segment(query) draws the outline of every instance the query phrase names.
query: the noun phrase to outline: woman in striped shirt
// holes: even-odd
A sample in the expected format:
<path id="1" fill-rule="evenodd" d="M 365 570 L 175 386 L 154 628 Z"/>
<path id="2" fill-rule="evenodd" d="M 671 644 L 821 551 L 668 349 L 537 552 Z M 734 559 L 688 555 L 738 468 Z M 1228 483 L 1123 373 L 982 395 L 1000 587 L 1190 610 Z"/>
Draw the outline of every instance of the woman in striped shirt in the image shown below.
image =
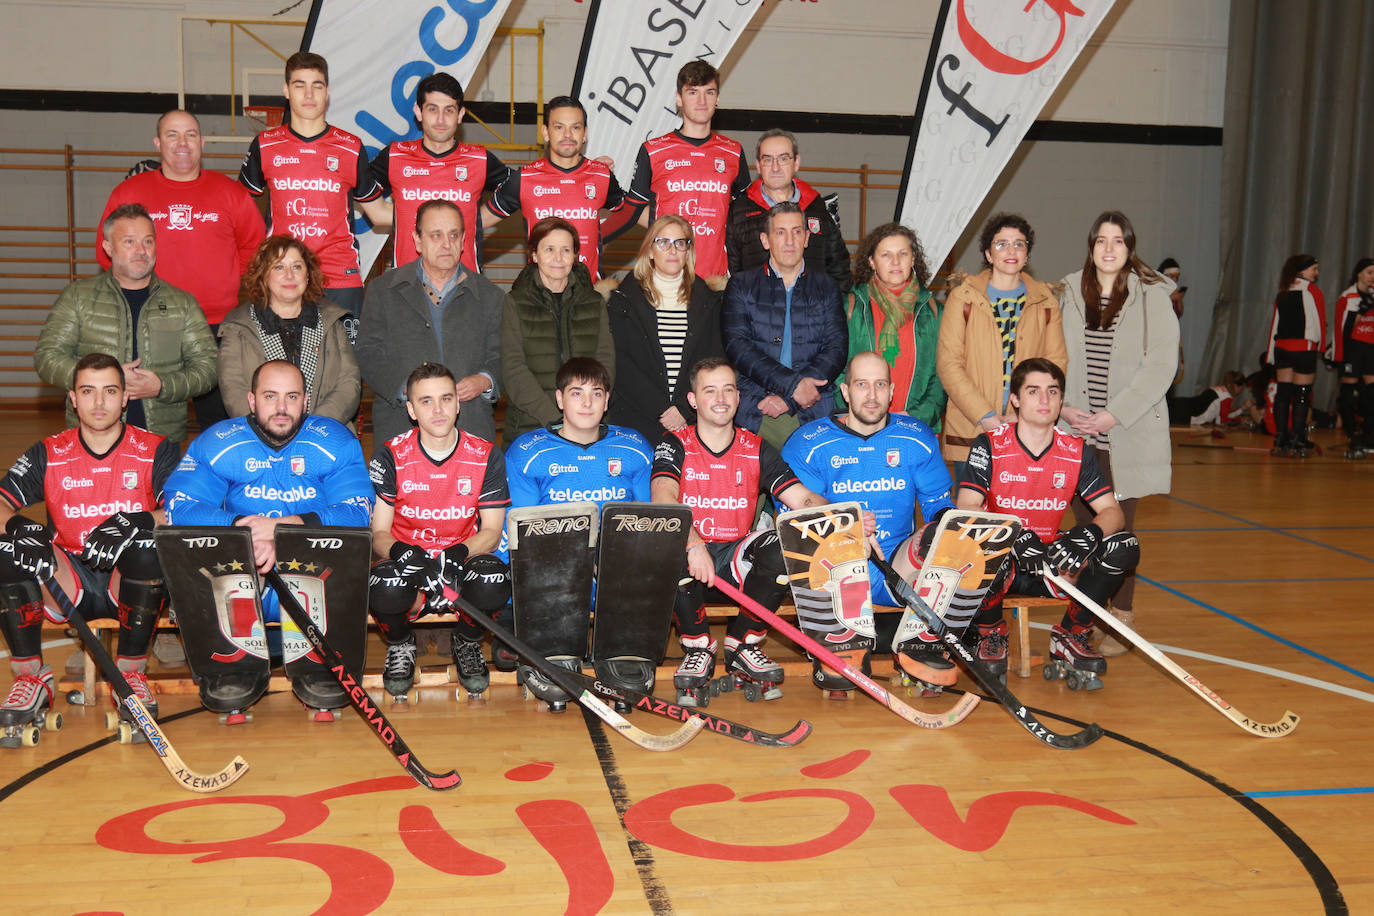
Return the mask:
<path id="1" fill-rule="evenodd" d="M 1170 491 L 1171 452 L 1165 396 L 1176 372 L 1180 327 L 1169 297 L 1175 284 L 1146 265 L 1136 254 L 1136 237 L 1129 219 L 1122 213 L 1107 210 L 1096 219 L 1088 238 L 1088 253 L 1083 269 L 1064 278 L 1060 302 L 1069 362 L 1061 423 L 1092 446 L 1126 516 L 1126 530 L 1133 530 L 1136 505 L 1142 496 Z M 1132 626 L 1134 574 L 1129 574 L 1113 601 L 1112 614 Z M 1122 655 L 1126 648 L 1108 636 L 1100 648 L 1104 655 Z M 1091 523 L 1092 511 L 1076 501 L 1073 507 L 1079 525 Z"/>

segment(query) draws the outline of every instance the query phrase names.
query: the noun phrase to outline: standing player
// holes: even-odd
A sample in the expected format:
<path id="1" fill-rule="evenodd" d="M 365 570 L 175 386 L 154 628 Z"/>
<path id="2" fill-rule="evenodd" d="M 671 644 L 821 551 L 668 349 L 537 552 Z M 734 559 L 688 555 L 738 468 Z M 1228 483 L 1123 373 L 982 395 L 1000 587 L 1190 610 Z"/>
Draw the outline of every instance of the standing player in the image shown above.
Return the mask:
<path id="1" fill-rule="evenodd" d="M 1340 389 L 1337 402 L 1341 421 L 1349 440 L 1346 457 L 1362 459 L 1374 445 L 1374 259 L 1362 258 L 1356 263 L 1350 284 L 1337 300 L 1332 317 L 1332 358 L 1337 365 L 1340 377 Z"/>
<path id="2" fill-rule="evenodd" d="M 1047 569 L 1077 579 L 1077 587 L 1102 606 L 1119 590 L 1124 578 L 1139 562 L 1139 544 L 1134 534 L 1123 530 L 1125 517 L 1091 449 L 1084 447 L 1084 440 L 1056 427 L 1063 400 L 1064 372 L 1050 360 L 1035 357 L 1019 363 L 1012 373 L 1010 401 L 1017 421 L 979 435 L 972 446 L 957 501 L 958 508 L 1010 513 L 1020 518 L 1024 529 L 1013 547 L 1014 568 L 1001 585 L 990 588 L 974 620 L 979 632 L 978 656 L 998 675 L 1005 674 L 1008 627 L 1002 616 L 1002 597 L 1009 589 L 1020 594 L 1063 597 L 1040 577 Z M 1094 627 L 1092 614 L 1071 600 L 1061 622 L 1052 629 L 1051 654 L 1055 661 L 1086 676 L 1086 689 L 1100 688 L 1107 661 L 1089 643 Z M 1092 522 L 1060 533 L 1059 521 L 1076 494 L 1095 512 Z"/>
<path id="3" fill-rule="evenodd" d="M 68 396 L 77 413 L 78 425 L 29 447 L 0 482 L 0 519 L 8 535 L 0 540 L 0 630 L 10 651 L 15 683 L 0 709 L 0 726 L 26 724 L 53 702 L 53 673 L 41 657 L 41 625 L 44 613 L 55 622 L 66 619 L 51 596 L 34 579 L 53 575 L 83 617 L 119 617 L 116 663 L 137 696 L 155 717 L 158 705 L 145 677 L 147 650 L 159 617 L 167 602 L 161 567 L 153 544 L 152 529 L 162 518 L 162 490 L 179 457 L 175 442 L 121 422 L 128 395 L 120 362 L 106 353 L 90 353 L 78 360 Z M 39 502 L 45 503 L 54 531 L 15 513 Z"/>
<path id="4" fill-rule="evenodd" d="M 506 452 L 506 466 L 512 507 L 518 507 L 594 500 L 599 506 L 610 501 L 649 501 L 652 448 L 644 437 L 632 429 L 602 423 L 607 407 L 610 382 L 606 368 L 594 358 L 576 357 L 565 362 L 556 375 L 555 399 L 563 415 L 562 421 L 518 436 Z"/>
<path id="5" fill-rule="evenodd" d="M 1323 294 L 1316 285 L 1320 270 L 1318 259 L 1310 254 L 1296 254 L 1286 259 L 1281 269 L 1265 360 L 1275 367 L 1277 386 L 1275 405 L 1276 436 L 1271 454 L 1288 457 L 1305 457 L 1316 445 L 1307 437 L 1307 420 L 1318 355 L 1326 350 L 1326 320 Z"/>
<path id="6" fill-rule="evenodd" d="M 501 541 L 506 507 L 510 504 L 502 454 L 492 443 L 455 428 L 460 404 L 454 374 L 441 364 L 424 363 L 410 374 L 405 387 L 407 411 L 419 426 L 379 446 L 368 468 L 378 497 L 372 518 L 373 552 L 382 560 L 373 565 L 369 582 L 369 604 L 387 647 L 383 685 L 392 696 L 406 695 L 414 681 L 416 642 L 410 623 L 425 613 L 450 611 L 453 602 L 443 593 L 446 581 L 483 612 L 493 616 L 511 598 L 509 567 L 492 553 Z M 478 698 L 488 688 L 489 674 L 481 652 L 481 628 L 460 611 L 453 628 L 452 653 L 463 688 Z"/>
<path id="7" fill-rule="evenodd" d="M 682 67 L 677 77 L 676 103 L 683 125 L 675 131 L 645 142 L 639 151 L 633 181 L 626 198 L 641 209 L 638 220 L 646 229 L 659 215 L 678 214 L 691 222 L 695 233 L 696 273 L 720 289 L 728 272 L 725 236 L 730 201 L 748 190 L 751 175 L 740 143 L 712 131 L 711 125 L 718 103 L 719 74 L 715 67 L 701 60 L 693 60 Z"/>
<path id="8" fill-rule="evenodd" d="M 378 197 L 382 191 L 371 175 L 360 139 L 325 122 L 329 96 L 328 64 L 319 54 L 298 51 L 286 61 L 284 93 L 289 105 L 288 122 L 260 133 L 252 142 L 240 170 L 239 180 L 255 197 L 268 193 L 271 232 L 288 233 L 307 244 L 319 259 L 325 278 L 325 296 L 356 317 L 361 311 L 364 287 L 352 228 L 351 202 L 366 203 Z M 363 208 L 373 219 L 382 216 L 376 208 Z"/>
<path id="9" fill-rule="evenodd" d="M 713 357 L 699 361 L 691 368 L 689 402 L 697 414 L 697 424 L 664 433 L 655 450 L 652 485 L 653 501 L 691 506 L 694 526 L 688 542 L 685 570 L 691 581 L 679 588 L 673 613 L 685 655 L 674 676 L 680 705 L 706 706 L 719 646 L 711 637 L 704 611 L 706 593 L 719 575 L 767 609 L 776 611 L 787 593 L 786 574 L 778 534 L 771 528 L 752 530 L 760 493 L 768 493 L 791 509 L 823 505 L 826 501 L 804 486 L 775 449 L 756 434 L 733 425 L 739 401 L 736 372 L 724 358 Z M 764 699 L 778 699 L 784 670 L 760 648 L 768 627 L 744 607 L 739 613 L 728 625 L 725 637 L 725 666 L 732 675 L 761 684 Z"/>
<path id="10" fill-rule="evenodd" d="M 278 525 L 367 526 L 374 495 L 357 437 L 336 420 L 308 415 L 304 379 L 298 367 L 286 360 L 270 360 L 253 371 L 248 399 L 250 414 L 219 423 L 194 440 L 167 483 L 167 522 L 183 526 L 236 526 L 250 528 L 257 570 L 264 573 L 275 566 L 275 532 Z M 245 675 L 228 673 L 206 676 L 199 685 L 203 704 L 216 713 L 242 710 L 259 699 L 267 682 L 250 682 Z M 340 708 L 348 702 L 343 690 L 322 663 L 301 659 L 300 675 L 292 678 L 292 690 L 310 709 L 325 710 Z M 263 613 L 268 620 L 279 619 L 276 592 L 269 588 L 262 593 Z M 206 609 L 177 609 L 183 616 Z M 292 637 L 304 645 L 304 637 L 293 633 Z"/>
<path id="11" fill-rule="evenodd" d="M 572 96 L 559 96 L 548 101 L 539 137 L 546 145 L 546 156 L 511 172 L 506 180 L 488 200 L 484 220 L 489 216 L 495 221 L 519 211 L 524 214 L 527 229 L 547 217 L 560 217 L 576 227 L 579 241 L 579 260 L 586 264 L 594 282 L 600 279 L 599 263 L 602 242 L 599 211 L 619 208 L 625 196 L 608 165 L 602 161 L 587 159 L 584 154 L 587 142 L 585 108 Z"/>
<path id="12" fill-rule="evenodd" d="M 789 438 L 781 454 L 803 484 L 833 502 L 857 500 L 874 522 L 865 526 L 867 534 L 875 535 L 884 556 L 894 558 L 910 548 L 917 512 L 926 523 L 935 522 L 945 510 L 953 506 L 950 496 L 952 481 L 939 452 L 938 439 L 920 419 L 889 413 L 893 392 L 889 365 L 883 357 L 871 351 L 857 354 L 849 360 L 841 390 L 850 411 L 811 422 Z M 937 638 L 924 633 L 901 651 L 934 669 L 952 668 Z M 874 603 L 901 605 L 888 591 L 886 581 L 875 565 L 870 567 L 870 586 Z M 813 681 L 824 690 L 852 688 L 848 680 L 827 671 L 813 659 Z"/>
<path id="13" fill-rule="evenodd" d="M 459 142 L 455 135 L 466 112 L 462 85 L 449 73 L 435 72 L 422 79 L 417 86 L 414 114 L 423 134 L 422 138 L 389 143 L 370 163 L 371 176 L 391 199 L 365 203 L 362 208 L 376 226 L 393 226 L 393 267 L 399 267 L 418 259 L 415 237 L 419 206 L 430 199 L 446 199 L 458 206 L 465 234 L 460 262 L 471 271 L 480 272 L 482 229 L 495 224 L 499 218 L 478 209 L 481 196 L 499 187 L 510 170 L 492 152 L 481 145 Z"/>

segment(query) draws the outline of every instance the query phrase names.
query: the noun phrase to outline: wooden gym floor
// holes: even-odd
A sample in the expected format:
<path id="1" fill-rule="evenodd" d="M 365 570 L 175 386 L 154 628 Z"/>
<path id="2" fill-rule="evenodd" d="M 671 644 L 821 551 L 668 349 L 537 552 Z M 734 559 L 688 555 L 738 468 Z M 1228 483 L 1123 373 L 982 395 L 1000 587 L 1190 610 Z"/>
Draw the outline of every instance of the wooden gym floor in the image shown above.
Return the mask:
<path id="1" fill-rule="evenodd" d="M 57 705 L 67 724 L 32 748 L 0 750 L 0 852 L 11 870 L 0 909 L 8 913 L 483 913 L 506 907 L 529 913 L 902 912 L 1314 913 L 1374 910 L 1374 781 L 1370 776 L 1374 573 L 1374 461 L 1346 462 L 1332 433 L 1319 434 L 1327 454 L 1302 461 L 1269 458 L 1257 437 L 1195 438 L 1176 432 L 1173 494 L 1144 500 L 1138 523 L 1144 554 L 1136 600 L 1138 629 L 1229 702 L 1258 720 L 1274 720 L 1289 708 L 1303 719 L 1288 738 L 1258 739 L 1242 731 L 1137 653 L 1111 661 L 1102 691 L 1070 692 L 1064 683 L 1012 677 L 1010 687 L 1051 725 L 1070 732 L 1094 720 L 1107 731 L 1098 743 L 1077 751 L 1053 750 L 1030 737 L 992 700 L 951 730 L 915 729 L 859 692 L 850 703 L 826 700 L 799 675 L 789 675 L 781 701 L 749 705 L 738 692 L 713 701 L 711 711 L 777 732 L 805 717 L 816 731 L 797 748 L 769 750 L 704 732 L 680 752 L 643 751 L 572 709 L 553 716 L 509 685 L 494 686 L 485 707 L 468 706 L 439 688 L 388 715 L 430 770 L 459 769 L 463 786 L 441 794 L 417 787 L 352 712 L 331 724 L 312 723 L 289 692 L 267 695 L 247 726 L 224 727 L 185 693 L 161 696 L 166 733 L 191 768 L 214 771 L 240 752 L 252 767 L 240 782 L 213 796 L 178 789 L 147 747 L 119 745 L 102 727 L 105 708 Z M 11 415 L 4 463 L 53 426 L 47 417 Z M 1041 652 L 1058 611 L 1042 608 L 1031 634 Z M 59 671 L 73 647 L 54 638 L 45 654 Z M 645 729 L 666 733 L 673 723 L 639 712 L 632 719 Z M 778 658 L 798 659 L 780 636 L 767 644 Z M 670 668 L 662 668 L 657 692 L 671 697 Z M 955 700 L 911 700 L 933 712 Z"/>

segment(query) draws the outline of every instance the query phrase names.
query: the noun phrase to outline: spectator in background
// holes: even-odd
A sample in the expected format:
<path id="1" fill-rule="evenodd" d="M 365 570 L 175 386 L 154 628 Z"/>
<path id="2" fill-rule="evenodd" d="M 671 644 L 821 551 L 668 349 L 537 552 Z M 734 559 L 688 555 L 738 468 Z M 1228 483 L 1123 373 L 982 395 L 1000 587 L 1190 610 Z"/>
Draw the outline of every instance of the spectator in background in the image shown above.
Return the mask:
<path id="1" fill-rule="evenodd" d="M 1186 286 L 1180 285 L 1181 268 L 1176 260 L 1170 257 L 1163 260 L 1160 264 L 1158 272 L 1175 284 L 1175 288 L 1169 297 L 1176 315 L 1181 320 L 1184 309 L 1183 297 L 1187 290 Z M 1175 388 L 1184 378 L 1186 372 L 1181 335 L 1180 341 L 1177 370 L 1169 392 L 1169 397 L 1173 397 Z"/>
<path id="2" fill-rule="evenodd" d="M 615 353 L 605 302 L 594 287 L 587 266 L 579 261 L 579 241 L 575 227 L 559 217 L 550 217 L 537 221 L 529 232 L 528 249 L 531 263 L 518 275 L 504 301 L 499 359 L 508 402 L 503 438 L 507 444 L 523 433 L 560 421 L 564 416 L 555 399 L 556 379 L 560 367 L 573 357 L 592 357 L 603 365 L 613 380 Z"/>
<path id="3" fill-rule="evenodd" d="M 854 263 L 855 284 L 846 297 L 845 306 L 849 336 L 849 358 L 870 351 L 880 354 L 891 368 L 892 412 L 916 417 L 938 434 L 947 399 L 936 369 L 939 331 L 944 307 L 926 287 L 931 276 L 916 232 L 894 221 L 877 227 L 861 242 Z"/>
<path id="4" fill-rule="evenodd" d="M 1032 357 L 1045 357 L 1064 369 L 1067 363 L 1062 316 L 1053 290 L 1025 272 L 1036 235 L 1022 215 L 998 212 L 985 223 L 980 235 L 980 248 L 988 267 L 975 276 L 954 275 L 940 324 L 937 364 L 939 378 L 950 401 L 945 413 L 943 455 L 953 463 L 956 485 L 963 481 L 963 464 L 975 437 L 1016 419 L 1007 409 L 1013 366 Z"/>
<path id="5" fill-rule="evenodd" d="M 1245 376 L 1240 371 L 1232 370 L 1225 373 L 1222 383 L 1191 397 L 1168 399 L 1169 420 L 1171 425 L 1189 425 L 1198 426 L 1210 424 L 1225 426 L 1242 419 L 1246 414 L 1244 408 L 1239 406 L 1239 396 L 1246 386 Z"/>
<path id="6" fill-rule="evenodd" d="M 233 418 L 249 414 L 248 396 L 254 371 L 268 360 L 286 360 L 299 368 L 304 378 L 308 412 L 351 425 L 360 403 L 361 385 L 359 367 L 343 321 L 349 313 L 323 297 L 323 275 L 316 257 L 305 244 L 285 234 L 271 236 L 262 243 L 249 266 L 245 282 L 251 301 L 230 312 L 221 325 L 217 375 L 227 411 Z"/>
<path id="7" fill-rule="evenodd" d="M 1338 411 L 1349 442 L 1346 456 L 1361 459 L 1374 445 L 1374 258 L 1361 258 L 1355 265 L 1348 287 L 1339 297 L 1333 310 L 1330 355 L 1340 374 L 1340 389 L 1338 397 Z"/>
<path id="8" fill-rule="evenodd" d="M 1319 260 L 1311 254 L 1296 254 L 1286 260 L 1281 270 L 1270 331 L 1266 361 L 1275 365 L 1277 384 L 1275 403 L 1276 437 L 1272 453 L 1283 456 L 1303 456 L 1316 446 L 1307 436 L 1307 420 L 1318 356 L 1325 350 L 1326 317 L 1322 292 L 1316 285 L 1319 275 Z"/>
<path id="9" fill-rule="evenodd" d="M 610 329 L 615 343 L 617 382 L 611 394 L 608 422 L 634 429 L 653 444 L 664 434 L 695 422 L 696 413 L 686 397 L 691 388 L 686 372 L 701 359 L 725 355 L 720 332 L 720 296 L 695 275 L 692 225 L 680 216 L 670 215 L 657 218 L 643 239 L 631 273 L 611 295 L 608 304 Z"/>
<path id="10" fill-rule="evenodd" d="M 796 203 L 804 213 L 810 238 L 805 257 L 808 268 L 829 274 L 841 294 L 847 292 L 851 285 L 849 254 L 839 224 L 837 194 L 822 196 L 807 183 L 795 177 L 801 165 L 801 155 L 795 136 L 788 131 L 775 128 L 763 132 L 756 145 L 756 163 L 760 177 L 730 203 L 725 240 L 730 274 L 760 267 L 768 260 L 768 253 L 760 241 L 767 212 L 776 203 L 786 201 Z"/>
<path id="11" fill-rule="evenodd" d="M 198 119 L 184 110 L 171 110 L 158 119 L 153 142 L 160 156 L 155 168 L 135 173 L 114 188 L 101 215 L 100 227 L 115 209 L 127 203 L 141 203 L 148 211 L 158 234 L 158 276 L 192 295 L 203 312 L 213 335 L 218 336 L 218 325 L 239 303 L 241 280 L 265 232 L 263 218 L 252 198 L 241 186 L 219 172 L 202 170 L 204 142 Z M 217 389 L 213 388 L 193 401 L 201 430 L 228 417 Z M 100 267 L 109 269 L 112 262 L 103 245 L 102 229 L 98 229 L 96 251 Z"/>

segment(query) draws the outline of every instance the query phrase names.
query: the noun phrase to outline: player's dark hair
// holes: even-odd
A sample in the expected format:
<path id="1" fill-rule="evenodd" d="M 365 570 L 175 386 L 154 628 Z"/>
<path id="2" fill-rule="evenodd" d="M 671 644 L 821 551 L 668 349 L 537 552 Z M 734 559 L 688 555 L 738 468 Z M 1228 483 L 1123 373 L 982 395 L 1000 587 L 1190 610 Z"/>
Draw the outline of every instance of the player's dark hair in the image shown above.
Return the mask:
<path id="1" fill-rule="evenodd" d="M 300 369 L 296 364 L 284 359 L 272 359 L 264 362 L 255 368 L 250 379 L 250 392 L 256 393 L 260 375 L 265 368 L 272 367 L 288 367 L 296 372 L 301 379 L 302 385 L 302 391 L 304 391 L 304 376 Z"/>
<path id="2" fill-rule="evenodd" d="M 586 109 L 578 99 L 570 95 L 560 95 L 552 98 L 548 101 L 544 109 L 543 122 L 545 127 L 549 127 L 552 111 L 559 108 L 577 108 L 582 114 L 584 125 L 586 121 Z"/>
<path id="3" fill-rule="evenodd" d="M 803 225 L 805 225 L 805 219 L 804 212 L 796 202 L 790 201 L 783 201 L 773 205 L 769 210 L 765 218 L 765 233 L 771 233 L 775 217 L 787 214 L 797 214 L 803 216 Z"/>
<path id="4" fill-rule="evenodd" d="M 1171 257 L 1167 257 L 1158 265 L 1158 270 L 1161 274 L 1172 269 L 1182 271 L 1179 262 L 1175 259 Z"/>
<path id="5" fill-rule="evenodd" d="M 1034 357 L 1023 360 L 1014 367 L 1010 380 L 1009 393 L 1019 396 L 1027 375 L 1033 372 L 1042 372 L 1050 375 L 1063 393 L 1066 383 L 1065 373 L 1057 364 L 1050 360 L 1042 357 Z"/>
<path id="6" fill-rule="evenodd" d="M 456 379 L 451 370 L 442 363 L 424 362 L 415 368 L 407 378 L 404 388 L 406 395 L 410 396 L 413 386 L 424 380 L 446 378 L 456 385 Z"/>
<path id="7" fill-rule="evenodd" d="M 1293 255 L 1286 259 L 1282 266 L 1279 278 L 1278 293 L 1281 294 L 1290 289 L 1293 283 L 1302 272 L 1319 263 L 1319 259 L 1313 255 L 1304 253 Z"/>
<path id="8" fill-rule="evenodd" d="M 1156 283 L 1162 279 L 1161 275 L 1144 263 L 1136 253 L 1137 240 L 1132 224 L 1125 214 L 1118 211 L 1104 211 L 1095 220 L 1087 239 L 1087 253 L 1081 277 L 1080 288 L 1088 328 L 1105 330 L 1110 326 L 1113 319 L 1124 305 L 1128 294 L 1128 276 L 1133 272 L 1145 283 Z M 1101 290 L 1093 258 L 1095 243 L 1103 226 L 1108 224 L 1119 226 L 1128 252 L 1127 265 L 1116 275 L 1111 292 Z M 1100 301 L 1105 294 L 1109 301 L 1104 305 Z"/>
<path id="9" fill-rule="evenodd" d="M 677 91 L 681 92 L 683 88 L 706 86 L 714 82 L 719 87 L 720 80 L 719 71 L 712 65 L 703 60 L 696 59 L 690 61 L 681 68 L 677 76 Z"/>
<path id="10" fill-rule="evenodd" d="M 874 255 L 878 246 L 887 239 L 894 236 L 900 236 L 906 239 L 912 250 L 912 275 L 923 289 L 928 286 L 930 275 L 923 248 L 915 231 L 899 222 L 889 222 L 874 228 L 860 243 L 853 260 L 853 282 L 855 286 L 870 282 L 874 272 L 870 260 Z"/>
<path id="11" fill-rule="evenodd" d="M 270 304 L 270 292 L 268 280 L 274 266 L 293 250 L 300 256 L 306 267 L 306 288 L 303 294 L 303 303 L 312 304 L 323 298 L 324 276 L 317 257 L 304 243 L 288 234 L 277 234 L 268 237 L 259 245 L 245 272 L 244 285 L 252 303 L 267 309 Z"/>
<path id="12" fill-rule="evenodd" d="M 756 163 L 761 153 L 761 145 L 766 140 L 779 137 L 785 139 L 790 143 L 793 157 L 800 156 L 799 144 L 793 133 L 781 128 L 771 128 L 762 133 L 756 141 L 755 154 Z"/>
<path id="13" fill-rule="evenodd" d="M 460 228 L 466 233 L 465 221 L 461 209 L 452 201 L 442 198 L 434 198 L 424 202 L 416 209 L 415 232 L 419 233 L 425 215 L 436 210 L 450 210 L 457 215 Z"/>
<path id="14" fill-rule="evenodd" d="M 176 114 L 184 114 L 191 118 L 195 123 L 198 131 L 200 128 L 200 123 L 198 118 L 193 114 L 182 109 L 172 109 L 162 114 L 158 119 L 155 126 L 155 136 L 160 136 L 161 127 L 167 117 Z"/>
<path id="15" fill-rule="evenodd" d="M 1347 286 L 1355 286 L 1360 273 L 1370 266 L 1374 266 L 1374 258 L 1365 257 L 1357 261 L 1352 272 L 1350 280 Z"/>
<path id="16" fill-rule="evenodd" d="M 581 382 L 600 387 L 609 394 L 611 387 L 611 381 L 608 369 L 599 361 L 590 357 L 574 357 L 565 362 L 558 371 L 555 381 L 556 390 L 562 391 L 575 382 Z"/>
<path id="17" fill-rule="evenodd" d="M 300 70 L 318 70 L 323 76 L 327 87 L 329 82 L 328 64 L 324 57 L 316 53 L 305 51 L 299 51 L 294 53 L 287 59 L 284 70 L 286 83 L 290 83 L 292 74 Z"/>
<path id="18" fill-rule="evenodd" d="M 442 71 L 436 71 L 420 80 L 417 86 L 416 95 L 416 103 L 420 108 L 424 107 L 426 97 L 431 93 L 439 93 L 454 99 L 461 110 L 464 104 L 464 97 L 463 88 L 457 79 L 450 74 Z"/>
<path id="19" fill-rule="evenodd" d="M 118 207 L 109 214 L 101 225 L 102 236 L 107 241 L 112 241 L 112 229 L 115 222 L 125 219 L 145 219 L 156 228 L 151 216 L 145 206 L 140 203 L 127 203 Z"/>
<path id="20" fill-rule="evenodd" d="M 118 373 L 121 388 L 125 387 L 125 375 L 121 364 L 116 357 L 104 352 L 93 352 L 85 355 L 76 363 L 72 375 L 70 390 L 75 390 L 77 378 L 81 372 L 90 370 L 95 371 L 113 369 Z"/>
<path id="21" fill-rule="evenodd" d="M 727 358 L 720 356 L 711 356 L 699 360 L 690 367 L 689 374 L 690 385 L 694 390 L 698 378 L 702 373 L 709 372 L 719 368 L 729 368 L 738 377 L 738 372 L 733 365 Z"/>
<path id="22" fill-rule="evenodd" d="M 1025 238 L 1028 258 L 1033 247 L 1035 237 L 1034 232 L 1028 221 L 1019 214 L 1004 212 L 1000 212 L 987 219 L 980 233 L 980 252 L 985 254 L 992 246 L 994 238 L 998 232 L 1008 228 L 1018 230 Z"/>
<path id="23" fill-rule="evenodd" d="M 547 235 L 556 230 L 562 230 L 571 235 L 574 255 L 580 254 L 580 241 L 576 228 L 568 221 L 559 217 L 551 216 L 540 220 L 531 227 L 527 243 L 527 250 L 532 256 Z"/>

